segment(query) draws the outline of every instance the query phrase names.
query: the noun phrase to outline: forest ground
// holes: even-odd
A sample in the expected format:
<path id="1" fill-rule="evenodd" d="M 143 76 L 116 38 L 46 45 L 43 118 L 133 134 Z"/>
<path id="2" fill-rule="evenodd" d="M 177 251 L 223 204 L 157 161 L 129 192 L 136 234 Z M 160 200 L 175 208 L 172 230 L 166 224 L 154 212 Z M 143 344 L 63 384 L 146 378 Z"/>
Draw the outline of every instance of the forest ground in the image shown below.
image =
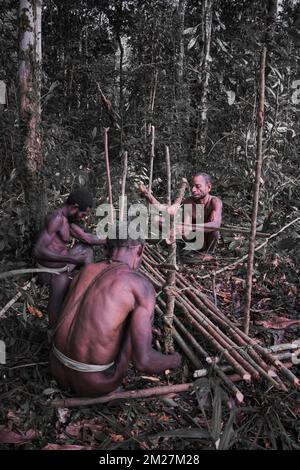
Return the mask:
<path id="1" fill-rule="evenodd" d="M 0 449 L 96 449 L 100 450 L 127 449 L 199 449 L 300 449 L 300 392 L 291 388 L 288 393 L 277 391 L 263 383 L 254 383 L 250 386 L 239 383 L 239 387 L 245 396 L 245 403 L 238 408 L 211 372 L 209 377 L 198 379 L 198 390 L 191 393 L 184 393 L 173 397 L 127 400 L 94 406 L 69 409 L 51 407 L 51 400 L 70 395 L 62 392 L 50 374 L 47 365 L 51 341 L 47 317 L 45 313 L 48 295 L 47 288 L 39 288 L 32 282 L 32 287 L 23 293 L 21 297 L 0 320 L 1 338 L 5 338 L 7 351 L 7 364 L 1 367 L 1 400 Z M 252 311 L 251 336 L 260 340 L 264 346 L 291 341 L 300 337 L 300 325 L 296 322 L 299 309 L 299 289 L 296 263 L 289 257 L 279 257 L 273 252 L 266 251 L 258 254 L 254 280 Z M 229 271 L 225 271 L 216 277 L 215 290 L 218 306 L 237 324 L 241 323 L 246 268 L 244 263 Z M 192 381 L 193 367 L 185 360 L 180 370 L 167 376 L 148 376 L 138 373 L 131 367 L 123 384 L 126 389 L 130 390 Z M 240 246 L 234 247 L 232 236 L 221 239 L 215 259 L 183 268 L 202 275 L 227 265 L 240 256 Z M 10 300 L 23 281 L 9 279 L 3 282 L 2 299 Z M 211 279 L 205 279 L 203 283 L 203 292 L 213 298 Z M 298 366 L 292 369 L 298 376 Z"/>

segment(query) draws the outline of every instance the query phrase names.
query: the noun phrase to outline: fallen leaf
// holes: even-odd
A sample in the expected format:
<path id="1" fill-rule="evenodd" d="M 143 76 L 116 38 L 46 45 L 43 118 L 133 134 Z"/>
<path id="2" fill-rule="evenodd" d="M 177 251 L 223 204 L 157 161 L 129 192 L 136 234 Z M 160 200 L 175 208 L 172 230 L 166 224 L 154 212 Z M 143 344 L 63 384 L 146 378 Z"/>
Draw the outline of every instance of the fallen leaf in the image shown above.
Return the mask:
<path id="1" fill-rule="evenodd" d="M 288 318 L 284 317 L 279 317 L 274 319 L 268 320 L 258 320 L 255 322 L 259 325 L 261 325 L 266 328 L 277 329 L 285 329 L 294 324 L 300 324 L 300 320 L 292 320 Z"/>
<path id="2" fill-rule="evenodd" d="M 66 444 L 60 445 L 58 444 L 48 444 L 41 449 L 43 450 L 90 450 L 93 448 L 90 446 L 70 445 Z"/>
<path id="3" fill-rule="evenodd" d="M 43 316 L 42 312 L 35 307 L 27 303 L 27 308 L 30 313 L 35 316 L 39 318 L 42 318 Z"/>
<path id="4" fill-rule="evenodd" d="M 159 378 L 150 376 L 141 376 L 142 379 L 147 380 L 153 382 L 159 382 L 160 380 Z"/>
<path id="5" fill-rule="evenodd" d="M 7 444 L 13 444 L 20 445 L 25 443 L 35 438 L 36 437 L 36 433 L 33 429 L 27 430 L 25 434 L 21 434 L 16 432 L 11 431 L 8 429 L 4 429 L 0 431 L 0 442 Z"/>
<path id="6" fill-rule="evenodd" d="M 165 415 L 161 415 L 158 419 L 159 422 L 169 422 L 170 418 L 169 416 Z"/>
<path id="7" fill-rule="evenodd" d="M 124 441 L 124 436 L 119 434 L 115 434 L 111 433 L 109 437 L 111 438 L 112 442 L 120 442 Z"/>
<path id="8" fill-rule="evenodd" d="M 58 408 L 57 411 L 58 418 L 60 423 L 66 423 L 67 420 L 70 414 L 70 410 L 67 408 Z"/>

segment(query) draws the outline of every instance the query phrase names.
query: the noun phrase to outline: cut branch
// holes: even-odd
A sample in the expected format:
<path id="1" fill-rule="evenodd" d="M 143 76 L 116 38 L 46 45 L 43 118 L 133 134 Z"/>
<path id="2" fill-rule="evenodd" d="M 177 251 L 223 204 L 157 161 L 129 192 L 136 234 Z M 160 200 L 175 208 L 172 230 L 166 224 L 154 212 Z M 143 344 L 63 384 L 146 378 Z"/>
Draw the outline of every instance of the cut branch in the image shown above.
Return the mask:
<path id="1" fill-rule="evenodd" d="M 123 161 L 123 172 L 122 177 L 121 196 L 121 201 L 120 216 L 120 220 L 123 221 L 124 217 L 124 206 L 125 202 L 126 186 L 126 181 L 128 165 L 128 152 L 126 151 L 124 152 Z"/>
<path id="2" fill-rule="evenodd" d="M 258 210 L 259 194 L 261 176 L 262 162 L 262 147 L 264 124 L 265 91 L 265 76 L 266 56 L 267 50 L 264 46 L 261 56 L 260 74 L 259 97 L 259 102 L 257 120 L 258 127 L 257 134 L 256 168 L 255 171 L 255 182 L 252 213 L 251 224 L 251 231 L 249 245 L 247 270 L 246 291 L 246 300 L 244 312 L 244 330 L 247 335 L 249 333 L 251 298 L 252 288 L 253 268 L 255 247 L 255 243 L 257 219 Z"/>
<path id="3" fill-rule="evenodd" d="M 124 399 L 151 398 L 175 393 L 182 393 L 191 390 L 194 384 L 192 383 L 185 384 L 181 384 L 165 386 L 154 387 L 149 389 L 144 389 L 131 391 L 119 392 L 114 392 L 107 395 L 94 398 L 78 398 L 60 399 L 52 401 L 51 405 L 55 407 L 71 407 L 86 406 L 98 404 L 107 403 L 111 401 Z"/>
<path id="4" fill-rule="evenodd" d="M 105 155 L 106 169 L 108 188 L 108 197 L 110 208 L 110 221 L 112 225 L 114 223 L 114 219 L 113 210 L 114 210 L 113 205 L 112 188 L 110 170 L 109 156 L 108 141 L 108 134 L 109 128 L 104 128 L 104 143 Z"/>

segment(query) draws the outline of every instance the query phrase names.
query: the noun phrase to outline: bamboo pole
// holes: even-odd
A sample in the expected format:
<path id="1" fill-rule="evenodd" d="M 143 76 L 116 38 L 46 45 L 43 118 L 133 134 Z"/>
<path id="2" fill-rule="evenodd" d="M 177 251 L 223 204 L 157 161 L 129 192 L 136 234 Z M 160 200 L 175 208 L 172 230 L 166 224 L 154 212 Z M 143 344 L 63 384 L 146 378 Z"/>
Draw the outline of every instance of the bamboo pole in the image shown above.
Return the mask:
<path id="1" fill-rule="evenodd" d="M 190 360 L 192 364 L 196 367 L 201 367 L 201 363 L 197 357 L 189 347 L 183 339 L 182 337 L 174 327 L 174 326 L 169 323 L 164 313 L 158 305 L 155 305 L 155 310 L 166 324 L 167 324 L 171 331 L 172 335 L 174 338 L 176 342 L 182 350 Z"/>
<path id="2" fill-rule="evenodd" d="M 263 47 L 261 58 L 260 73 L 259 96 L 259 102 L 257 120 L 257 144 L 256 157 L 255 180 L 251 225 L 251 231 L 249 244 L 247 268 L 246 291 L 246 298 L 244 312 L 244 330 L 247 335 L 249 334 L 251 298 L 252 290 L 253 267 L 254 261 L 255 240 L 256 234 L 257 217 L 258 213 L 259 193 L 261 176 L 262 162 L 262 148 L 264 125 L 265 90 L 265 75 L 266 57 L 267 51 L 266 47 Z"/>

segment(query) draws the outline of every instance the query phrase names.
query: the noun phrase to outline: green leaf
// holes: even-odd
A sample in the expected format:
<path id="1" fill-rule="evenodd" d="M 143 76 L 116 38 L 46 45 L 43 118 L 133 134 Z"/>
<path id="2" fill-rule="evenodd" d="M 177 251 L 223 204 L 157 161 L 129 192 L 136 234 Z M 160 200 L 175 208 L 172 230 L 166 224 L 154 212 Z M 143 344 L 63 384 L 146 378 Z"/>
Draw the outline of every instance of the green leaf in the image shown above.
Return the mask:
<path id="1" fill-rule="evenodd" d="M 195 36 L 197 37 L 194 37 L 190 40 L 188 45 L 187 48 L 189 50 L 193 48 L 196 43 L 199 36 Z"/>
<path id="2" fill-rule="evenodd" d="M 190 27 L 184 30 L 183 34 L 185 35 L 194 34 L 195 34 L 199 25 L 200 24 L 196 25 L 195 27 Z"/>
<path id="3" fill-rule="evenodd" d="M 208 430 L 201 428 L 181 428 L 179 429 L 173 430 L 159 433 L 155 436 L 155 440 L 158 437 L 182 438 L 189 439 L 194 439 L 209 438 L 210 436 Z"/>
<path id="4" fill-rule="evenodd" d="M 92 132 L 92 137 L 94 140 L 97 134 L 97 127 L 94 127 L 93 131 Z"/>
<path id="5" fill-rule="evenodd" d="M 221 389 L 220 387 L 217 383 L 215 386 L 215 391 L 213 403 L 212 427 L 211 433 L 217 449 L 219 448 L 221 430 L 222 428 L 222 400 Z"/>

